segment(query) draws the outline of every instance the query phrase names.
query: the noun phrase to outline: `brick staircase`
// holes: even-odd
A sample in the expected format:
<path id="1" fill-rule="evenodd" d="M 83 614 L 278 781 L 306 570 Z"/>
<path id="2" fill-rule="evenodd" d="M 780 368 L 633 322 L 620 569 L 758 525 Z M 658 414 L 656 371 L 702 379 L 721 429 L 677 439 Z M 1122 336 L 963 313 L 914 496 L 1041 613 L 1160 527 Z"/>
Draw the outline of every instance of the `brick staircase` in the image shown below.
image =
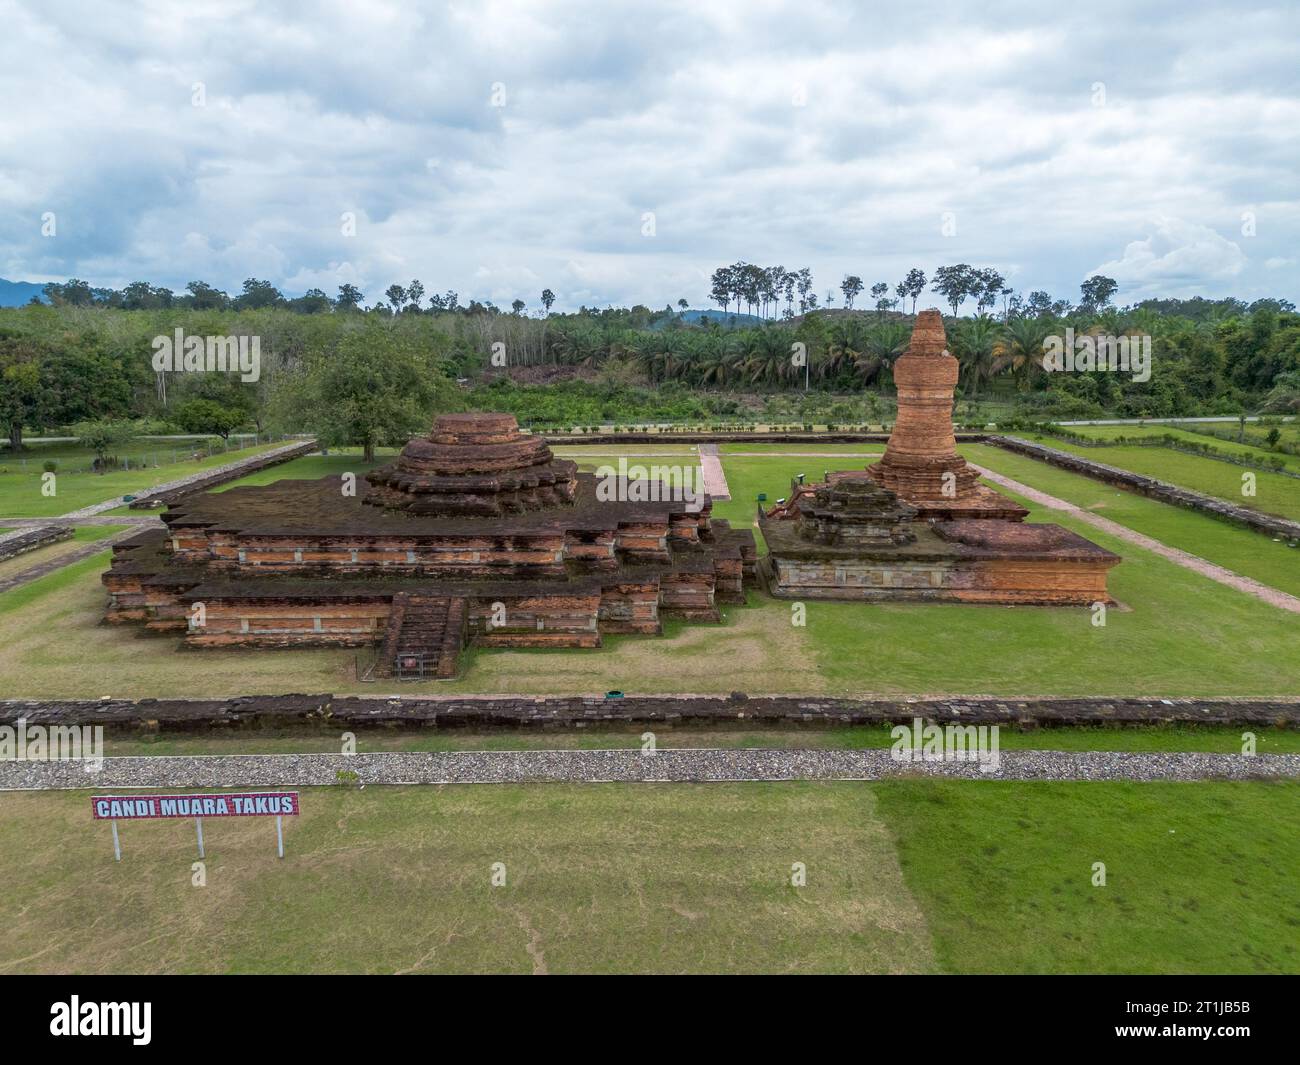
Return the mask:
<path id="1" fill-rule="evenodd" d="M 466 604 L 465 598 L 399 593 L 394 598 L 376 670 L 376 675 L 404 679 L 449 679 L 457 676 L 460 654 L 465 644 Z"/>

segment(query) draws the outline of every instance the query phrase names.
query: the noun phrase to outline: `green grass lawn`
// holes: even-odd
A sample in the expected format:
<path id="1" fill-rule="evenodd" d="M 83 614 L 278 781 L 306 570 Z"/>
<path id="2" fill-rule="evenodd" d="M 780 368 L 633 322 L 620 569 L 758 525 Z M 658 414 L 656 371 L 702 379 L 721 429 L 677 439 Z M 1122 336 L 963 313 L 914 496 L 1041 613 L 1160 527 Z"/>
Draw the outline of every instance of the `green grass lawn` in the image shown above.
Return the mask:
<path id="1" fill-rule="evenodd" d="M 885 447 L 885 442 L 836 443 L 832 442 L 807 441 L 809 442 L 766 443 L 727 442 L 719 445 L 719 450 L 722 455 L 755 455 L 797 452 L 851 456 L 882 455 Z"/>
<path id="2" fill-rule="evenodd" d="M 888 831 L 875 815 L 875 798 L 868 788 L 762 784 L 733 786 L 533 786 L 303 790 L 303 816 L 286 819 L 286 859 L 276 860 L 274 825 L 262 818 L 207 824 L 207 886 L 192 887 L 193 825 L 185 821 L 122 825 L 123 863 L 114 863 L 107 825 L 90 822 L 88 792 L 5 795 L 6 815 L 0 822 L 0 897 L 24 906 L 0 947 L 0 972 L 747 972 L 751 971 L 916 972 L 932 969 L 932 953 L 922 915 L 901 879 Z M 790 886 L 795 861 L 809 868 L 807 887 Z M 506 884 L 490 885 L 493 863 L 504 865 Z"/>
<path id="3" fill-rule="evenodd" d="M 122 825 L 123 862 L 114 863 L 108 827 L 90 820 L 89 792 L 6 793 L 0 827 L 0 898 L 10 901 L 0 973 L 489 972 L 987 972 L 1294 973 L 1300 971 L 1300 785 L 1293 783 L 1049 783 L 895 781 L 684 785 L 557 785 L 302 789 L 302 816 L 286 819 L 286 857 L 275 858 L 273 824 L 257 818 L 207 822 L 206 886 L 194 886 L 194 826 L 186 820 Z M 1095 862 L 1106 864 L 1106 887 L 1092 886 Z M 806 885 L 791 885 L 794 862 L 806 869 Z M 490 885 L 494 862 L 504 866 L 505 884 Z"/>
<path id="4" fill-rule="evenodd" d="M 1300 467 L 1300 457 L 1271 449 L 1267 446 L 1266 435 L 1269 429 L 1256 423 L 1247 423 L 1244 441 L 1239 440 L 1240 430 L 1236 423 L 1214 423 L 1213 427 L 1216 431 L 1232 433 L 1232 439 L 1226 439 L 1169 424 L 1125 425 L 1114 426 L 1086 425 L 1067 426 L 1068 431 L 1074 434 L 1102 441 L 1125 437 L 1160 437 L 1167 434 L 1192 443 L 1207 444 L 1221 451 L 1256 458 L 1280 457 L 1291 467 Z M 1280 442 L 1286 444 L 1300 444 L 1300 422 L 1294 422 L 1279 424 Z"/>
<path id="5" fill-rule="evenodd" d="M 351 472 L 359 475 L 387 462 L 397 453 L 391 449 L 377 449 L 375 462 L 369 463 L 364 462 L 361 449 L 330 449 L 328 455 L 317 454 L 304 456 L 254 473 L 211 489 L 212 492 L 224 492 L 236 487 L 270 484 L 283 479 L 314 479 Z"/>
<path id="6" fill-rule="evenodd" d="M 964 973 L 1297 973 L 1300 961 L 1300 783 L 990 783 L 982 787 L 946 781 L 883 782 L 874 786 L 883 815 L 895 836 L 906 881 L 926 913 L 940 970 Z M 1093 863 L 1105 863 L 1106 886 L 1093 887 Z"/>
<path id="7" fill-rule="evenodd" d="M 1300 595 L 1300 550 L 1246 528 L 1154 500 L 987 445 L 963 445 L 958 449 L 971 461 L 1152 537 L 1169 546 L 1184 550 L 1247 577 L 1295 595 Z M 1033 520 L 1059 520 L 1059 513 L 1045 511 Z M 1089 528 L 1081 525 L 1075 530 L 1090 538 L 1095 538 Z"/>
<path id="8" fill-rule="evenodd" d="M 49 561 L 71 553 L 83 545 L 106 538 L 119 531 L 123 526 L 96 525 L 75 528 L 72 538 L 31 551 L 0 563 L 0 579 L 9 577 Z"/>
<path id="9" fill-rule="evenodd" d="M 356 749 L 363 753 L 387 751 L 411 752 L 640 749 L 643 726 L 630 729 L 598 728 L 569 731 L 502 731 L 479 733 L 464 729 L 364 729 L 356 733 Z M 999 745 L 1004 750 L 1124 751 L 1242 753 L 1243 727 L 1162 725 L 1121 727 L 999 728 Z M 108 756 L 338 753 L 342 750 L 341 729 L 303 727 L 246 729 L 235 732 L 145 732 L 110 727 L 105 729 L 105 752 Z M 765 748 L 852 749 L 887 748 L 893 743 L 889 725 L 793 729 L 689 728 L 654 727 L 659 748 Z M 1300 730 L 1254 728 L 1257 754 L 1300 753 Z"/>
<path id="10" fill-rule="evenodd" d="M 1129 446 L 1085 447 L 1053 437 L 1036 434 L 1026 434 L 1028 438 L 1087 459 L 1155 478 L 1261 512 L 1300 521 L 1300 478 L 1254 469 L 1249 469 L 1216 459 L 1192 455 L 1162 447 Z M 1254 483 L 1255 496 L 1243 496 L 1242 491 L 1246 474 Z M 1300 473 L 1300 458 L 1294 469 Z"/>
<path id="11" fill-rule="evenodd" d="M 663 638 L 612 637 L 594 651 L 473 649 L 461 680 L 403 685 L 402 691 L 444 693 L 701 692 L 878 694 L 1240 696 L 1292 695 L 1300 690 L 1300 618 L 1061 516 L 1041 509 L 1030 520 L 1057 520 L 1125 557 L 1111 575 L 1111 591 L 1124 606 L 1110 610 L 1105 628 L 1092 627 L 1088 610 L 928 604 L 808 603 L 806 627 L 792 626 L 791 606 L 752 592 L 748 608 L 729 607 L 720 627 L 668 621 Z M 374 692 L 376 687 L 355 682 L 352 652 L 317 650 L 182 652 L 174 638 L 141 636 L 133 627 L 100 626 L 105 595 L 97 579 L 108 557 L 102 554 L 0 597 L 0 671 L 15 697 L 211 696 L 284 692 Z M 991 447 L 966 448 L 976 461 L 1084 506 L 1105 502 L 1100 513 L 1275 586 L 1298 591 L 1292 566 L 1298 554 L 1268 539 L 1182 510 L 1109 489 L 1095 482 Z M 751 524 L 756 492 L 783 495 L 794 472 L 821 474 L 796 457 L 727 458 L 734 499 L 716 508 L 739 525 Z M 355 466 L 355 456 L 330 456 L 326 462 Z M 291 463 L 277 469 L 294 477 Z M 274 479 L 276 469 L 255 476 Z"/>
<path id="12" fill-rule="evenodd" d="M 114 471 L 102 474 L 87 472 L 56 472 L 55 495 L 50 498 L 42 494 L 42 452 L 36 447 L 28 458 L 27 469 L 22 469 L 14 458 L 0 459 L 0 485 L 0 515 L 11 517 L 33 517 L 56 516 L 127 494 L 136 494 L 156 485 L 257 454 L 281 444 L 269 444 L 212 455 L 197 461 L 186 460 L 150 468 Z M 160 455 L 172 453 L 159 448 Z"/>

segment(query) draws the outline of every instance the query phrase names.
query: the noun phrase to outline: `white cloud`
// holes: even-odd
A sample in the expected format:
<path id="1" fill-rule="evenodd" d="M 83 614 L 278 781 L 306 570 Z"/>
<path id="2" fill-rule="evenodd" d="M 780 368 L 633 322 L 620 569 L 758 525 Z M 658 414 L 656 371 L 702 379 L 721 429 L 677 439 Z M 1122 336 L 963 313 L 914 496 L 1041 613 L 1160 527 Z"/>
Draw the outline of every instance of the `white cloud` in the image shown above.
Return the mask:
<path id="1" fill-rule="evenodd" d="M 1146 239 L 1130 242 L 1119 259 L 1104 263 L 1088 273 L 1109 275 L 1131 294 L 1135 289 L 1142 295 L 1179 295 L 1200 292 L 1207 284 L 1235 279 L 1247 265 L 1247 258 L 1238 245 L 1226 239 L 1210 228 L 1174 218 L 1160 218 L 1155 221 L 1155 232 Z"/>
<path id="2" fill-rule="evenodd" d="M 525 1 L 429 8 L 330 1 L 311 9 L 274 1 L 225 5 L 217 15 L 174 0 L 144 2 L 134 18 L 67 0 L 0 0 L 0 93 L 9 104 L 0 115 L 0 264 L 11 279 L 79 276 L 103 286 L 144 278 L 179 289 L 196 277 L 235 291 L 247 276 L 266 277 L 290 292 L 354 282 L 373 300 L 394 280 L 504 304 L 554 288 L 561 306 L 707 301 L 709 270 L 737 259 L 812 268 L 821 293 L 852 271 L 869 283 L 959 260 L 1002 268 L 1019 285 L 1073 298 L 1091 263 L 1119 279 L 1121 302 L 1156 294 L 1296 295 L 1300 152 L 1300 78 L 1284 44 L 1300 35 L 1300 8 L 1260 5 L 1226 11 L 1146 10 L 1106 0 L 1070 15 L 1009 1 L 980 14 L 922 0 L 894 13 L 811 2 L 538 3 Z M 1236 239 L 1240 215 L 1258 204 L 1259 237 Z M 58 239 L 39 236 L 40 213 L 59 213 Z M 657 213 L 655 238 L 639 233 L 644 210 Z M 356 236 L 339 233 L 342 212 L 357 214 Z M 940 234 L 943 211 L 956 213 L 957 236 Z M 195 81 L 206 85 L 207 107 L 190 106 Z M 491 85 L 506 85 L 507 106 L 491 107 Z M 1093 107 L 1092 83 L 1106 84 L 1106 106 Z M 806 88 L 806 105 L 792 106 L 795 87 Z"/>

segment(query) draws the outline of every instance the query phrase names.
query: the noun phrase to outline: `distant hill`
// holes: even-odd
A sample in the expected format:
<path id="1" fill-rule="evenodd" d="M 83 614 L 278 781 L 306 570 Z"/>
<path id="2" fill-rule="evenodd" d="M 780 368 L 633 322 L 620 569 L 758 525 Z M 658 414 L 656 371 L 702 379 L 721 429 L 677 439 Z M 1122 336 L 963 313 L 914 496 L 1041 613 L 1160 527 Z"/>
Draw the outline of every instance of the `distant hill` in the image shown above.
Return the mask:
<path id="1" fill-rule="evenodd" d="M 0 278 L 0 307 L 13 307 L 25 305 L 30 302 L 33 296 L 41 297 L 45 283 L 36 283 L 16 281 L 10 281 Z"/>

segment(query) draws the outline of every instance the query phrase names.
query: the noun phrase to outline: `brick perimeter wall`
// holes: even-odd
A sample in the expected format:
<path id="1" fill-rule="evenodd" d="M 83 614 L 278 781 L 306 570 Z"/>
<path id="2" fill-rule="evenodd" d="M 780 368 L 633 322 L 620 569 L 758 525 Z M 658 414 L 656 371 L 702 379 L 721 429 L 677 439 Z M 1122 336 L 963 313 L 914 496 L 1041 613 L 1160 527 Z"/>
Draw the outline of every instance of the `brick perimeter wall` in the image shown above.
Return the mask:
<path id="1" fill-rule="evenodd" d="M 0 563 L 37 549 L 70 539 L 75 535 L 73 526 L 50 525 L 26 530 L 0 541 Z"/>
<path id="2" fill-rule="evenodd" d="M 143 494 L 128 505 L 133 509 L 154 510 L 175 503 L 188 496 L 244 477 L 270 467 L 288 462 L 319 450 L 320 446 L 314 439 L 296 446 L 250 458 L 233 469 L 222 470 L 189 482 L 184 485 L 153 494 Z"/>

